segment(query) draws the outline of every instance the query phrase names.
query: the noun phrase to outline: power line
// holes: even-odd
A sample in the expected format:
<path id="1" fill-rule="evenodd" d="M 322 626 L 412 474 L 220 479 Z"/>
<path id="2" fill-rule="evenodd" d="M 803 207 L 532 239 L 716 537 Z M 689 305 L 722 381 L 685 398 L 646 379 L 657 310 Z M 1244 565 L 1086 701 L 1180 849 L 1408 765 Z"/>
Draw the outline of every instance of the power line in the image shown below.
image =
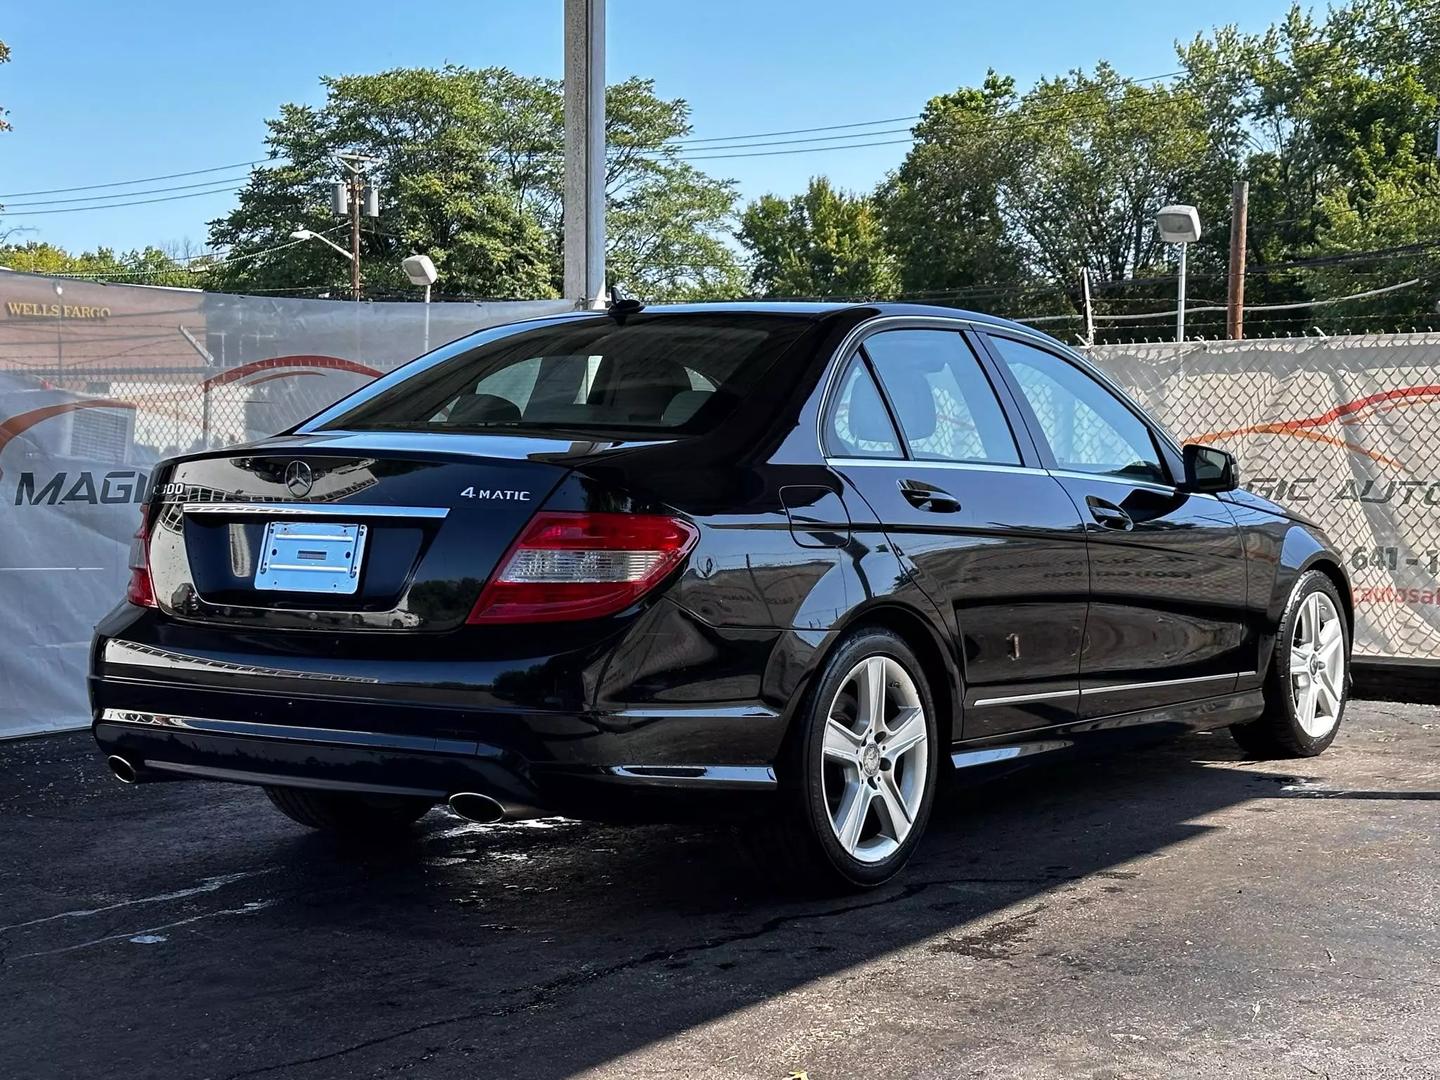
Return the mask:
<path id="1" fill-rule="evenodd" d="M 752 152 L 733 154 L 717 154 L 701 156 L 687 156 L 682 160 L 691 161 L 700 161 L 786 155 L 801 153 L 811 153 L 835 150 L 856 149 L 869 147 L 898 145 L 912 143 L 912 138 L 871 142 L 853 143 L 821 147 L 807 147 L 795 149 L 763 152 Z"/>
<path id="2" fill-rule="evenodd" d="M 678 146 L 700 143 L 725 142 L 758 139 L 798 134 L 807 134 L 815 132 L 875 126 L 886 124 L 907 122 L 921 118 L 919 114 L 867 121 L 827 125 L 803 128 L 720 137 L 687 138 L 667 141 L 665 145 Z"/>
<path id="3" fill-rule="evenodd" d="M 244 179 L 243 174 L 229 177 L 217 178 L 189 184 L 117 193 L 109 195 L 89 195 L 65 199 L 39 200 L 30 202 L 10 203 L 4 204 L 4 210 L 7 214 L 11 207 L 21 207 L 71 204 L 85 202 L 96 202 L 99 206 L 98 200 L 124 199 L 129 197 L 195 189 L 222 183 L 228 183 Z"/>
<path id="4" fill-rule="evenodd" d="M 191 192 L 187 194 L 163 196 L 159 198 L 135 200 L 124 202 L 43 210 L 35 210 L 23 211 L 17 214 L 3 213 L 7 217 L 20 217 L 110 209 L 127 206 L 167 202 L 240 190 L 241 184 L 207 190 Z"/>
<path id="5" fill-rule="evenodd" d="M 205 174 L 261 164 L 270 159 L 258 159 L 253 161 L 241 162 L 201 169 L 123 181 L 82 185 L 71 187 L 0 194 L 0 199 L 24 197 L 34 195 L 57 194 L 93 189 L 118 187 Z"/>

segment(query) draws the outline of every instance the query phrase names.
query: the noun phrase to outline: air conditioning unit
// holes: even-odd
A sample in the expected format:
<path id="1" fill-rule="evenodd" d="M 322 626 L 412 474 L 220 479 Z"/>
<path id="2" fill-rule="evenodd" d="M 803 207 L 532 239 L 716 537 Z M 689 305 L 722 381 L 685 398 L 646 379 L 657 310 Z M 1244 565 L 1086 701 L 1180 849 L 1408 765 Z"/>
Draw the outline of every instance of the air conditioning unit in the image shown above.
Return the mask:
<path id="1" fill-rule="evenodd" d="M 131 459 L 135 428 L 135 409 L 123 407 L 75 408 L 55 416 L 45 424 L 44 442 L 61 456 L 104 464 L 125 464 Z"/>

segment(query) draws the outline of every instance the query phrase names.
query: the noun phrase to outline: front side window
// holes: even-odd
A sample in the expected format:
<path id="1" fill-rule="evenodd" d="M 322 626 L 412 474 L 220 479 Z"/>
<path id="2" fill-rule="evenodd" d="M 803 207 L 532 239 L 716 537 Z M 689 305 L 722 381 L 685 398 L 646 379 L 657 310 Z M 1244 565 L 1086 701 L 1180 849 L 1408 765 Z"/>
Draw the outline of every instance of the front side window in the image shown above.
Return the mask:
<path id="1" fill-rule="evenodd" d="M 694 433 L 711 430 L 749 394 L 771 394 L 778 361 L 812 324 L 804 317 L 748 313 L 632 317 L 624 322 L 602 317 L 506 331 L 467 349 L 459 342 L 453 353 L 422 364 L 419 370 L 386 379 L 315 418 L 313 429 L 473 432 L 488 429 Z"/>
<path id="2" fill-rule="evenodd" d="M 891 401 L 913 459 L 1019 465 L 1020 459 L 1015 440 L 990 382 L 962 335 L 956 331 L 918 329 L 886 331 L 869 336 L 863 345 Z"/>
<path id="3" fill-rule="evenodd" d="M 1008 338 L 993 335 L 990 340 L 1012 373 L 1034 415 L 1060 469 L 1162 483 L 1169 482 L 1149 427 L 1115 394 L 1083 370 L 1052 353 Z"/>

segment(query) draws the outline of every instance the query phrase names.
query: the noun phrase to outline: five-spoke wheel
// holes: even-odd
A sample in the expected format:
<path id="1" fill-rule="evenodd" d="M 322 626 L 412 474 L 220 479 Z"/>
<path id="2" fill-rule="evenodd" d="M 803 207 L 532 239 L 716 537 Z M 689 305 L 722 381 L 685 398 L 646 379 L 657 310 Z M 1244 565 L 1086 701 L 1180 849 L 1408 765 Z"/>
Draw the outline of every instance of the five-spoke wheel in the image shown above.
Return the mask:
<path id="1" fill-rule="evenodd" d="M 1346 654 L 1345 624 L 1333 601 L 1323 591 L 1308 593 L 1301 604 L 1295 624 L 1289 656 L 1292 700 L 1298 722 L 1305 732 L 1316 739 L 1328 734 L 1338 722 L 1344 702 Z"/>
<path id="2" fill-rule="evenodd" d="M 1273 657 L 1264 683 L 1265 713 L 1258 719 L 1229 729 L 1239 745 L 1256 757 L 1297 757 L 1318 755 L 1333 741 L 1343 716 L 1348 688 L 1348 663 L 1351 630 L 1333 579 L 1316 570 L 1302 574 L 1292 588 L 1278 628 Z"/>
<path id="3" fill-rule="evenodd" d="M 924 669 L 912 649 L 891 630 L 861 627 L 839 642 L 812 684 L 795 719 L 794 736 L 780 765 L 782 796 L 779 812 L 756 822 L 747 832 L 752 848 L 770 871 L 807 890 L 874 886 L 888 880 L 904 866 L 925 831 L 934 797 L 941 750 L 934 703 Z"/>
<path id="4" fill-rule="evenodd" d="M 822 781 L 830 824 L 837 839 L 847 853 L 866 864 L 880 861 L 893 854 L 909 834 L 926 793 L 929 767 L 927 716 L 916 684 L 900 662 L 883 654 L 865 658 L 851 669 L 831 700 L 824 727 Z"/>

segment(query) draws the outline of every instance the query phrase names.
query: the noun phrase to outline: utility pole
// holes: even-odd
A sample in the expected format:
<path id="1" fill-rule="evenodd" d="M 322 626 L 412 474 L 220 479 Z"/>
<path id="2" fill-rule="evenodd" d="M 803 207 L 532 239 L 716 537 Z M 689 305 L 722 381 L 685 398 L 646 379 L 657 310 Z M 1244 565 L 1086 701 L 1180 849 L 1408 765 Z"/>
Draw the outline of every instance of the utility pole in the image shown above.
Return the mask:
<path id="1" fill-rule="evenodd" d="M 378 188 L 372 183 L 367 184 L 368 172 L 380 159 L 352 153 L 342 153 L 335 155 L 347 172 L 347 177 L 336 186 L 334 209 L 341 214 L 348 212 L 351 228 L 351 286 L 352 300 L 359 302 L 362 298 L 362 286 L 360 262 L 360 225 L 362 202 L 366 216 L 377 217 L 379 213 Z"/>
<path id="2" fill-rule="evenodd" d="M 582 308 L 601 308 L 605 289 L 605 0 L 564 0 L 564 128 L 565 132 L 563 214 L 564 252 L 564 296 Z"/>
<path id="3" fill-rule="evenodd" d="M 1246 263 L 1248 200 L 1248 180 L 1239 180 L 1233 183 L 1227 305 L 1227 337 L 1232 340 L 1243 340 L 1244 298 Z"/>

